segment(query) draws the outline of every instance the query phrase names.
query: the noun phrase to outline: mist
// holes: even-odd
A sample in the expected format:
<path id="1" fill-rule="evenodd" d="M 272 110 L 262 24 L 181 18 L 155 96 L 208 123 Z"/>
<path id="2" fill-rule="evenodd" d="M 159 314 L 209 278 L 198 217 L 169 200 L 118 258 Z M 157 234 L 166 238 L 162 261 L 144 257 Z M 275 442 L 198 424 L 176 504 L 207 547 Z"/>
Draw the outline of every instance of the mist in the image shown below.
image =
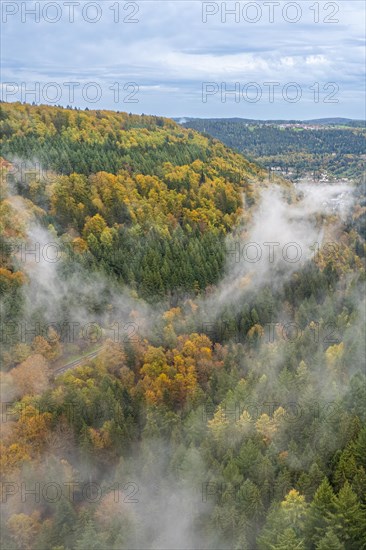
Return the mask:
<path id="1" fill-rule="evenodd" d="M 255 292 L 267 285 L 274 291 L 282 287 L 296 271 L 300 271 L 308 262 L 316 260 L 317 255 L 324 245 L 337 245 L 331 238 L 331 228 L 338 225 L 340 219 L 331 219 L 331 215 L 340 213 L 343 220 L 354 203 L 353 185 L 302 185 L 297 188 L 296 199 L 289 198 L 288 193 L 278 186 L 273 186 L 262 191 L 259 201 L 248 227 L 238 227 L 226 240 L 227 260 L 225 274 L 217 289 L 203 306 L 212 319 L 221 314 L 223 306 L 240 307 L 243 297 L 250 292 Z"/>

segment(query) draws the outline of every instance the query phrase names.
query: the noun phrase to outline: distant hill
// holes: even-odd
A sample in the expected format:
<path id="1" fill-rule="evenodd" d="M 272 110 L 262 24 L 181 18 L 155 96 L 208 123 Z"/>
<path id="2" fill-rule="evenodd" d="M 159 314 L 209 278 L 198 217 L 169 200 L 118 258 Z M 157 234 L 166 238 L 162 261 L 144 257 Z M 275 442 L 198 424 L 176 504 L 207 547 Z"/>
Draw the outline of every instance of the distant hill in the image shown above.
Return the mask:
<path id="1" fill-rule="evenodd" d="M 311 124 L 328 125 L 339 125 L 357 127 L 366 127 L 366 121 L 339 117 L 337 118 L 328 118 L 314 119 L 303 121 L 303 122 Z"/>
<path id="2" fill-rule="evenodd" d="M 191 119 L 185 120 L 182 125 L 205 133 L 214 137 L 265 167 L 271 167 L 294 179 L 310 173 L 317 177 L 325 173 L 331 177 L 356 179 L 361 177 L 365 169 L 366 139 L 365 122 L 343 118 L 329 118 L 300 121 L 290 120 L 264 121 L 234 118 L 230 119 Z"/>
<path id="3" fill-rule="evenodd" d="M 235 123 L 254 124 L 270 124 L 268 125 L 277 124 L 312 124 L 326 126 L 334 126 L 336 125 L 341 126 L 360 127 L 362 128 L 366 126 L 366 120 L 337 117 L 335 118 L 325 118 L 305 120 L 288 120 L 282 119 L 270 120 L 248 119 L 235 117 L 231 118 L 213 118 L 205 119 L 190 117 L 176 117 L 172 119 L 179 123 L 183 124 L 194 121 L 203 121 L 207 120 L 214 121 L 227 121 Z"/>

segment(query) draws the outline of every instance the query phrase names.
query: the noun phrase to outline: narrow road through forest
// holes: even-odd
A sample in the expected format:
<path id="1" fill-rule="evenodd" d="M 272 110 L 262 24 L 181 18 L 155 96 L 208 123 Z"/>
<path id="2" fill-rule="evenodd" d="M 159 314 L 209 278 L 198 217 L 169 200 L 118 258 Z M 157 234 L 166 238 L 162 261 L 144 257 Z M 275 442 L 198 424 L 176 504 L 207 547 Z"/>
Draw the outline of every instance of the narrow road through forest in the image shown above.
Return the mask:
<path id="1" fill-rule="evenodd" d="M 55 369 L 54 372 L 55 375 L 63 374 L 65 372 L 69 370 L 77 367 L 80 366 L 89 360 L 96 358 L 101 352 L 103 350 L 103 346 L 96 350 L 79 358 L 68 363 L 62 366 Z"/>

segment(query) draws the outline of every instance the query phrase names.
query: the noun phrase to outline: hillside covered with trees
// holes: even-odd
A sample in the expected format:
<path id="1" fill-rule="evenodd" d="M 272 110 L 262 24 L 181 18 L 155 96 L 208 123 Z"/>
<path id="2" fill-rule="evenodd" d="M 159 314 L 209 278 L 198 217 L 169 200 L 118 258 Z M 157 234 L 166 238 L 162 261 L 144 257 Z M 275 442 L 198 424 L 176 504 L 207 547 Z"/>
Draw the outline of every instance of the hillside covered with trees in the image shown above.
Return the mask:
<path id="1" fill-rule="evenodd" d="M 366 135 L 365 124 L 357 121 L 339 124 L 331 123 L 327 126 L 320 121 L 311 121 L 304 123 L 293 121 L 253 121 L 237 119 L 190 119 L 182 125 L 213 136 L 232 148 L 253 159 L 264 167 L 280 168 L 282 172 L 294 179 L 310 174 L 318 179 L 323 172 L 334 178 L 342 178 L 359 179 L 365 170 Z"/>
<path id="2" fill-rule="evenodd" d="M 114 273 L 125 283 L 138 290 L 147 298 L 173 290 L 203 289 L 217 281 L 223 266 L 223 237 L 242 215 L 242 192 L 248 207 L 255 202 L 258 191 L 253 182 L 265 180 L 267 174 L 256 165 L 235 154 L 217 141 L 181 127 L 168 119 L 100 111 L 92 112 L 33 106 L 3 104 L 1 117 L 3 138 L 2 151 L 7 159 L 21 158 L 32 162 L 21 161 L 19 167 L 8 175 L 17 182 L 19 191 L 41 209 L 60 235 L 72 228 L 79 234 L 73 243 L 86 252 L 85 258 Z M 43 175 L 28 185 L 27 180 Z"/>
<path id="3" fill-rule="evenodd" d="M 236 549 L 244 550 L 366 550 L 366 382 L 364 366 L 365 190 L 360 180 L 351 190 L 352 199 L 343 210 L 311 205 L 286 181 L 278 177 L 268 180 L 266 171 L 215 139 L 161 117 L 1 103 L 2 157 L 0 245 L 1 368 L 2 390 L 2 546 L 8 550 Z M 249 240 L 275 241 L 282 227 L 288 241 L 321 234 L 315 256 L 304 256 L 299 264 L 283 261 L 243 265 L 236 248 Z M 94 351 L 96 356 L 73 368 L 62 367 Z"/>

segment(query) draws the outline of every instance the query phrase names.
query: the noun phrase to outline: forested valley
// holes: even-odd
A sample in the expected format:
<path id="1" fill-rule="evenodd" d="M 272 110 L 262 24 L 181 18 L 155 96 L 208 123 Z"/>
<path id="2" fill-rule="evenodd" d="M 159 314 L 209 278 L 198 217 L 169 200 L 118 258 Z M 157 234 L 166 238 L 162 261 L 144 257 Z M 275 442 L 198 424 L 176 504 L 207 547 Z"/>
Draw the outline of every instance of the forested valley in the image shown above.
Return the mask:
<path id="1" fill-rule="evenodd" d="M 211 135 L 229 146 L 250 157 L 264 167 L 281 171 L 288 177 L 293 180 L 310 175 L 315 179 L 320 179 L 325 175 L 331 179 L 359 179 L 365 171 L 366 134 L 364 121 L 343 121 L 343 119 L 323 119 L 305 122 L 297 121 L 262 121 L 239 119 L 189 119 L 182 121 L 183 125 Z"/>
<path id="2" fill-rule="evenodd" d="M 366 399 L 364 339 L 365 229 L 366 207 L 364 175 L 358 170 L 349 184 L 296 186 L 279 176 L 268 177 L 268 171 L 212 137 L 165 118 L 100 110 L 94 111 L 1 102 L 0 303 L 2 414 L 1 470 L 2 474 L 2 547 L 7 550 L 237 549 L 242 550 L 366 550 Z M 356 129 L 352 138 L 356 146 L 360 137 Z"/>

